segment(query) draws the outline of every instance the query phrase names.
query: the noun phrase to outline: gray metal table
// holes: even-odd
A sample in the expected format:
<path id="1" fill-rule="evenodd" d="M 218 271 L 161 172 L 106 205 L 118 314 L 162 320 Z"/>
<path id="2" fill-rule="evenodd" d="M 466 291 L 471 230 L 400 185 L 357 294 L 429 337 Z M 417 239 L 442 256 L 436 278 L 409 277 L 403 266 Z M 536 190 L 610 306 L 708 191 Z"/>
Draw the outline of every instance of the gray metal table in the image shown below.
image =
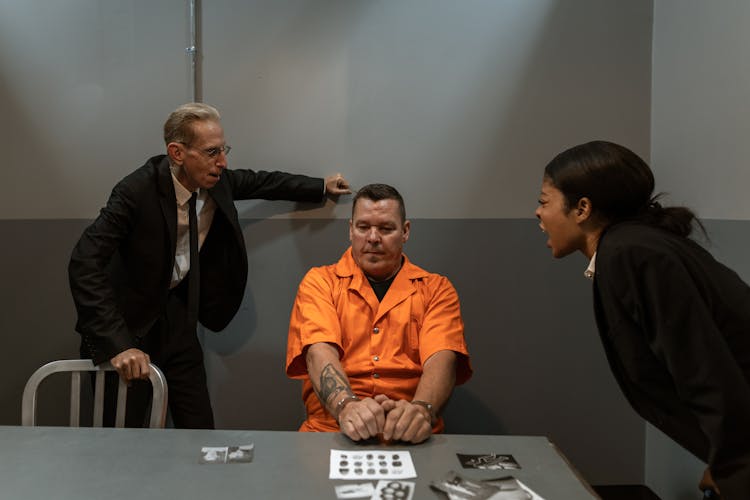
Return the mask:
<path id="1" fill-rule="evenodd" d="M 334 485 L 346 483 L 328 479 L 330 449 L 378 449 L 386 447 L 377 444 L 359 445 L 336 433 L 305 433 L 272 431 L 78 428 L 0 426 L 0 498 L 33 500 L 94 498 L 121 499 L 176 499 L 185 500 L 210 498 L 295 499 L 335 499 Z M 497 477 L 507 472 L 515 476 L 548 500 L 587 499 L 595 497 L 553 445 L 545 437 L 457 435 L 435 435 L 424 444 L 409 446 L 391 446 L 386 449 L 410 450 L 417 471 L 415 499 L 439 498 L 429 487 L 430 481 L 440 478 L 452 470 L 471 478 L 482 479 Z M 250 444 L 255 446 L 253 463 L 207 465 L 199 463 L 201 447 Z M 512 454 L 523 469 L 508 471 L 462 469 L 455 453 L 481 454 L 490 453 Z"/>

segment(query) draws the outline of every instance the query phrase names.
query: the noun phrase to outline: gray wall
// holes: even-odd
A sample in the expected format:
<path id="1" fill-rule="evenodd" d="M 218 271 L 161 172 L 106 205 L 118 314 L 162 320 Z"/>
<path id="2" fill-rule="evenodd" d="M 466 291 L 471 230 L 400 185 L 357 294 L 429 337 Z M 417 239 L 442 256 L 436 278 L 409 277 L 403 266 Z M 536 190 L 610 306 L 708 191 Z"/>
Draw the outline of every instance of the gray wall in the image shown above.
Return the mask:
<path id="1" fill-rule="evenodd" d="M 245 2 L 227 0 L 202 3 L 203 98 L 222 109 L 233 166 L 290 170 L 318 176 L 341 169 L 356 186 L 379 180 L 397 185 L 405 196 L 414 231 L 406 250 L 416 263 L 449 276 L 460 292 L 476 376 L 456 392 L 447 411 L 449 432 L 548 434 L 591 482 L 643 482 L 646 428 L 626 405 L 606 366 L 591 315 L 589 283 L 582 278 L 584 259 L 551 260 L 532 215 L 545 162 L 565 146 L 598 137 L 625 143 L 647 157 L 650 150 L 652 1 L 582 0 L 352 1 L 272 0 Z M 32 2 L 0 0 L 0 137 L 9 188 L 0 199 L 0 233 L 9 244 L 1 245 L 0 330 L 8 333 L 2 360 L 6 376 L 0 379 L 0 423 L 18 423 L 22 383 L 35 367 L 50 359 L 76 356 L 77 340 L 65 269 L 72 244 L 106 199 L 114 183 L 160 149 L 160 127 L 167 113 L 188 98 L 186 5 L 183 1 L 72 0 Z M 295 288 L 307 267 L 334 261 L 346 247 L 346 219 L 351 206 L 345 198 L 339 206 L 301 207 L 288 203 L 244 202 L 240 205 L 251 264 L 251 278 L 240 313 L 224 333 L 201 332 L 218 425 L 233 428 L 295 429 L 303 417 L 298 383 L 283 378 L 286 326 Z"/>
<path id="2" fill-rule="evenodd" d="M 750 133 L 750 65 L 747 55 L 750 37 L 747 27 L 750 20 L 750 3 L 739 0 L 709 3 L 698 0 L 656 0 L 654 6 L 651 158 L 657 181 L 657 189 L 668 191 L 672 202 L 692 206 L 701 216 L 713 219 L 710 223 L 714 255 L 738 272 L 746 281 L 750 280 L 750 268 L 746 254 L 750 232 L 750 206 L 747 202 L 747 187 L 750 183 L 750 170 L 747 165 L 750 143 L 747 138 Z M 705 465 L 680 448 L 653 427 L 647 425 L 646 442 L 646 482 L 665 500 L 686 500 L 695 498 L 696 485 Z"/>
<path id="3" fill-rule="evenodd" d="M 340 168 L 358 186 L 375 180 L 396 183 L 410 203 L 411 216 L 421 218 L 528 218 L 533 211 L 541 177 L 541 167 L 562 148 L 597 136 L 625 142 L 643 154 L 648 154 L 652 1 L 621 2 L 616 0 L 404 0 L 215 0 L 204 4 L 202 19 L 202 98 L 222 110 L 227 139 L 234 147 L 230 165 L 324 174 Z M 0 0 L 0 97 L 5 115 L 0 130 L 7 143 L 5 165 L 34 165 L 9 171 L 12 189 L 0 201 L 0 219 L 93 219 L 112 185 L 152 153 L 162 150 L 160 129 L 166 114 L 188 98 L 187 21 L 185 0 L 150 2 L 131 0 L 43 0 L 35 2 Z M 247 216 L 347 217 L 348 207 L 299 214 L 290 204 L 258 209 L 249 203 Z"/>
<path id="4" fill-rule="evenodd" d="M 750 3 L 742 0 L 730 0 L 714 3 L 697 0 L 656 0 L 654 10 L 652 127 L 652 160 L 661 189 L 669 190 L 675 202 L 690 204 L 705 218 L 750 220 L 750 205 L 747 201 L 747 187 L 750 183 L 748 160 L 750 156 L 750 143 L 747 139 L 750 132 L 750 60 L 747 49 L 750 45 Z"/>

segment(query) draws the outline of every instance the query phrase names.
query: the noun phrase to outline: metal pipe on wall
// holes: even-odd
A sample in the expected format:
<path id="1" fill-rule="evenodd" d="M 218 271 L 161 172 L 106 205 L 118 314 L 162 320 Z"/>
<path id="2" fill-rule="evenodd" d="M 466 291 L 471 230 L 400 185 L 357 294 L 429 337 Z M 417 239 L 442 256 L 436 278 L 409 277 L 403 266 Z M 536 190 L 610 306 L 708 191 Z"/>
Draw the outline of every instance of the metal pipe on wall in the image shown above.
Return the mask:
<path id="1" fill-rule="evenodd" d="M 198 0 L 188 0 L 189 16 L 189 25 L 190 33 L 189 46 L 185 49 L 190 61 L 190 76 L 189 89 L 192 102 L 200 102 L 202 99 L 200 84 L 198 53 L 198 20 L 196 12 L 199 7 Z"/>

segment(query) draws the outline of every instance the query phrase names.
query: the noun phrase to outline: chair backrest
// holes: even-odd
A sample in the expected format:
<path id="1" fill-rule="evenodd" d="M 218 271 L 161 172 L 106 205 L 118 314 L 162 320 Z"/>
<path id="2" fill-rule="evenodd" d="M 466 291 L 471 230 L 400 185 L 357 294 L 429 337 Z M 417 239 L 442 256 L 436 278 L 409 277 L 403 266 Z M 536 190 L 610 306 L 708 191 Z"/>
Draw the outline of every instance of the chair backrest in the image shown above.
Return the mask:
<path id="1" fill-rule="evenodd" d="M 93 427 L 102 427 L 104 402 L 104 382 L 105 372 L 115 370 L 108 362 L 97 366 L 89 359 L 78 359 L 76 360 L 61 360 L 50 362 L 35 371 L 28 380 L 24 389 L 22 400 L 22 426 L 36 426 L 37 394 L 38 386 L 49 375 L 60 372 L 71 372 L 70 426 L 75 427 L 80 426 L 80 409 L 81 373 L 95 372 L 94 404 Z M 150 370 L 149 377 L 153 390 L 149 428 L 161 428 L 165 427 L 168 392 L 166 380 L 163 374 L 154 364 L 150 364 Z M 119 379 L 115 425 L 117 427 L 124 427 L 127 395 L 127 384 Z"/>

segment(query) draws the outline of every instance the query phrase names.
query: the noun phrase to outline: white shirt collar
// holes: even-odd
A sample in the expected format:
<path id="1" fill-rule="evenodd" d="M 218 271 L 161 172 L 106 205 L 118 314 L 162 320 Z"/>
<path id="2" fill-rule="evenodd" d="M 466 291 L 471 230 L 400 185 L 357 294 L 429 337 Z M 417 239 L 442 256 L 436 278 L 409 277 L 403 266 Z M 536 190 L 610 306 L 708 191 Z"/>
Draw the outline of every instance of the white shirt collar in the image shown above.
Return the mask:
<path id="1" fill-rule="evenodd" d="M 179 207 L 185 204 L 191 199 L 192 193 L 180 183 L 177 177 L 182 167 L 175 165 L 170 165 L 171 172 L 175 189 L 176 200 Z M 201 193 L 199 188 L 196 192 L 200 198 Z"/>
<path id="2" fill-rule="evenodd" d="M 596 252 L 595 252 L 592 257 L 589 263 L 587 268 L 584 272 L 584 276 L 588 279 L 593 280 L 595 273 Z"/>

